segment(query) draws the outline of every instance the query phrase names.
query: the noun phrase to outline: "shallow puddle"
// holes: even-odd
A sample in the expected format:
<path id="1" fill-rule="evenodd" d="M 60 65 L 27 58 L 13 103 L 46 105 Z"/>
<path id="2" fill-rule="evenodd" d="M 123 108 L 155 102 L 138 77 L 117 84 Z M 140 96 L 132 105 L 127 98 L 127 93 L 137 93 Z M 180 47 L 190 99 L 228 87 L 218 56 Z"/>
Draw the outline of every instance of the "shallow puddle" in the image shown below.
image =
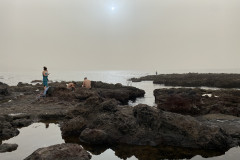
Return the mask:
<path id="1" fill-rule="evenodd" d="M 56 124 L 52 123 L 48 124 L 42 123 L 35 123 L 31 125 L 30 126 L 19 129 L 20 131 L 19 135 L 3 142 L 4 143 L 14 143 L 18 144 L 18 146 L 17 150 L 11 152 L 1 153 L 0 154 L 0 159 L 3 160 L 11 160 L 24 159 L 34 151 L 39 148 L 61 143 L 65 143 L 61 136 L 61 132 L 59 126 Z"/>

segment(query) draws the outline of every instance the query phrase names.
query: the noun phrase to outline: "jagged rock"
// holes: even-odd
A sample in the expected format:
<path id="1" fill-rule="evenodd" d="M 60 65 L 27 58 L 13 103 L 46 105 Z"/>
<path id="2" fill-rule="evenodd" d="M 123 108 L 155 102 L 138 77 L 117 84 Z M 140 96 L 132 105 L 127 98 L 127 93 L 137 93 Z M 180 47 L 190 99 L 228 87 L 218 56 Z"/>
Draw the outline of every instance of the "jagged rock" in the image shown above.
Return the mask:
<path id="1" fill-rule="evenodd" d="M 91 159 L 91 155 L 83 149 L 80 145 L 74 144 L 70 144 L 64 143 L 66 144 L 61 144 L 55 145 L 48 147 L 38 149 L 31 154 L 31 155 L 24 159 L 25 160 L 35 160 L 39 159 L 44 160 L 89 160 Z"/>
<path id="2" fill-rule="evenodd" d="M 109 143 L 108 135 L 102 130 L 96 129 L 92 129 L 86 128 L 80 135 L 80 140 L 86 143 L 95 144 L 103 144 L 107 143 L 105 144 Z"/>
<path id="3" fill-rule="evenodd" d="M 104 98 L 113 98 L 119 101 L 123 104 L 127 104 L 129 100 L 134 100 L 138 97 L 143 97 L 145 93 L 145 91 L 140 89 L 138 89 L 134 87 L 127 86 L 123 86 L 119 84 L 113 85 L 114 84 L 109 84 L 101 82 L 93 82 L 92 84 L 92 88 L 97 91 L 100 96 Z"/>
<path id="4" fill-rule="evenodd" d="M 76 117 L 72 119 L 71 119 L 65 123 L 64 123 L 61 125 L 62 135 L 66 136 L 70 135 L 73 136 L 80 135 L 82 131 L 86 128 L 86 123 L 82 117 Z"/>
<path id="5" fill-rule="evenodd" d="M 238 90 L 210 90 L 185 88 L 172 88 L 170 89 L 158 89 L 154 90 L 155 101 L 157 104 L 159 109 L 172 112 L 190 115 L 202 115 L 212 113 L 220 113 L 237 116 L 240 116 L 240 91 Z"/>
<path id="6" fill-rule="evenodd" d="M 96 96 L 88 98 L 85 102 L 85 106 L 86 105 L 93 107 L 98 105 L 102 103 L 103 102 L 103 98 L 102 98 L 98 96 Z"/>
<path id="7" fill-rule="evenodd" d="M 8 86 L 7 84 L 1 83 L 0 84 L 0 96 L 5 96 L 9 95 Z"/>
<path id="8" fill-rule="evenodd" d="M 17 149 L 18 147 L 18 145 L 16 144 L 11 144 L 3 143 L 5 144 L 1 144 L 0 147 L 0 153 L 9 152 L 11 152 Z"/>
<path id="9" fill-rule="evenodd" d="M 12 118 L 8 116 L 5 115 L 5 116 L 0 115 L 0 139 L 5 140 L 3 139 L 8 139 L 12 137 L 16 136 L 20 133 L 19 132 L 11 123 L 12 123 Z"/>
<path id="10" fill-rule="evenodd" d="M 12 122 L 12 125 L 15 127 L 25 127 L 31 124 L 32 122 L 32 120 L 31 119 L 27 119 L 23 118 L 25 119 L 17 119 Z"/>
<path id="11" fill-rule="evenodd" d="M 84 88 L 80 89 L 79 88 L 76 92 L 75 90 L 75 96 L 77 99 L 83 101 L 81 100 L 85 100 L 91 97 L 98 96 L 97 93 L 91 90 Z"/>
<path id="12" fill-rule="evenodd" d="M 112 99 L 105 101 L 102 103 L 101 103 L 99 107 L 104 111 L 109 112 L 116 112 L 117 110 L 118 101 L 114 100 L 110 100 Z"/>
<path id="13" fill-rule="evenodd" d="M 207 125 L 211 124 L 210 125 L 218 126 L 233 138 L 240 144 L 240 128 L 239 124 L 240 122 L 240 118 L 238 117 L 233 116 L 229 115 L 219 114 L 209 114 L 205 115 L 197 117 L 198 120 L 202 122 L 207 124 Z"/>
<path id="14" fill-rule="evenodd" d="M 103 110 L 101 106 L 110 102 L 103 102 L 103 103 L 94 107 L 94 108 L 86 106 L 85 108 L 89 114 L 84 114 L 80 111 L 78 115 L 85 119 L 87 129 L 83 130 L 80 134 L 80 139 L 86 143 L 93 144 L 114 144 L 118 143 L 140 145 L 152 145 L 150 146 L 165 145 L 191 148 L 214 149 L 224 150 L 236 145 L 233 139 L 219 127 L 205 124 L 197 120 L 193 117 L 167 112 L 145 105 L 138 105 L 134 107 L 127 106 L 118 108 L 115 112 Z M 65 123 L 76 124 L 77 122 L 66 121 Z"/>

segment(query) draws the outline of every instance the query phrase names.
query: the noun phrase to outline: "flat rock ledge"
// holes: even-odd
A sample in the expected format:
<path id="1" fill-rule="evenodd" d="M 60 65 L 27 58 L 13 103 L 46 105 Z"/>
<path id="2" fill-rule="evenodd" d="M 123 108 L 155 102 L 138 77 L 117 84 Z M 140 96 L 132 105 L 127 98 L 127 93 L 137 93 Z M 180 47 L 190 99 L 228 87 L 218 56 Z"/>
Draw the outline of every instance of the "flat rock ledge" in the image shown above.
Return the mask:
<path id="1" fill-rule="evenodd" d="M 64 144 L 59 144 L 43 148 L 38 149 L 31 154 L 31 155 L 24 159 L 25 160 L 89 160 L 91 159 L 91 155 L 79 145 L 78 144 L 62 143 Z"/>

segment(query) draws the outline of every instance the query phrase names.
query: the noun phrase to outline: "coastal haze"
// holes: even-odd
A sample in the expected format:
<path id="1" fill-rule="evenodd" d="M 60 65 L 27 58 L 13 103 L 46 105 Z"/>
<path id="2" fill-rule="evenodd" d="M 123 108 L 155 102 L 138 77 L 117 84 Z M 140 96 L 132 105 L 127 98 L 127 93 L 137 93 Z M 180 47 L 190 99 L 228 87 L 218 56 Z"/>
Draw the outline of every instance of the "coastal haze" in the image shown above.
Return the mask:
<path id="1" fill-rule="evenodd" d="M 70 0 L 66 1 L 60 0 L 0 0 L 0 71 L 5 71 L 9 72 L 18 71 L 40 71 L 45 64 L 51 71 L 67 70 L 79 70 L 83 71 L 92 70 L 149 70 L 154 72 L 156 70 L 182 70 L 191 71 L 212 69 L 214 70 L 233 69 L 238 70 L 240 67 L 239 59 L 240 25 L 239 17 L 240 13 L 240 2 L 236 0 L 142 0 Z"/>
<path id="2" fill-rule="evenodd" d="M 67 151 L 56 154 L 64 157 L 66 152 L 70 159 L 76 150 L 79 153 L 79 144 L 88 158 L 90 153 L 92 160 L 118 160 L 122 159 L 131 160 L 181 159 L 206 160 L 239 159 L 240 153 L 239 141 L 240 135 L 240 62 L 239 46 L 240 38 L 240 2 L 236 0 L 0 0 L 0 136 L 0 159 L 8 160 L 23 159 L 29 156 L 34 158 L 33 152 L 37 149 L 42 148 L 49 153 L 50 157 L 54 154 L 50 148 L 55 147 Z M 91 81 L 91 89 L 87 89 L 82 86 L 85 77 Z M 44 78 L 42 72 L 43 66 L 47 66 L 50 75 Z M 74 88 L 69 88 L 71 82 L 76 82 Z M 67 152 L 74 145 L 76 147 Z M 43 151 L 40 156 L 44 156 Z"/>

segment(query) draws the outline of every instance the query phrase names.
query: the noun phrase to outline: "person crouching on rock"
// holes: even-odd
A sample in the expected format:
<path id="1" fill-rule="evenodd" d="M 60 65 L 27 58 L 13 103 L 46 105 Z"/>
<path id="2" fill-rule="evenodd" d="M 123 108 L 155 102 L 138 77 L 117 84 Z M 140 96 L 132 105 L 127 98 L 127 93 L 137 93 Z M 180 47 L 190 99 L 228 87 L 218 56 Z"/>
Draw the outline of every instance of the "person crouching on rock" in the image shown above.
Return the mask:
<path id="1" fill-rule="evenodd" d="M 88 77 L 85 77 L 83 83 L 82 87 L 84 87 L 90 89 L 91 87 L 91 81 L 86 78 Z"/>
<path id="2" fill-rule="evenodd" d="M 67 88 L 73 91 L 73 93 L 76 89 L 76 82 L 72 82 L 71 84 L 70 82 L 67 86 Z"/>
<path id="3" fill-rule="evenodd" d="M 48 72 L 47 67 L 43 67 L 43 73 L 42 71 L 43 79 L 44 91 L 48 86 L 48 77 L 49 73 Z"/>

